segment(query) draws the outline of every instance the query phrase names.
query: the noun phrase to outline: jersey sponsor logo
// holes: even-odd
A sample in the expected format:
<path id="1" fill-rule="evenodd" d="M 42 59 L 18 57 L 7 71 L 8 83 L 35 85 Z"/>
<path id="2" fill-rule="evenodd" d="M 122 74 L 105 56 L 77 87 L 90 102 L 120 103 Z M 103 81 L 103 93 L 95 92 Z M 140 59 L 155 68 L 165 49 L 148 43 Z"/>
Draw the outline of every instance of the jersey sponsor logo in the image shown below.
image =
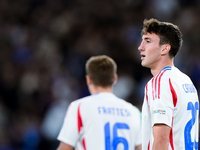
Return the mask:
<path id="1" fill-rule="evenodd" d="M 113 115 L 125 117 L 130 116 L 132 115 L 130 113 L 129 110 L 121 108 L 117 108 L 109 107 L 108 108 L 104 107 L 98 107 L 98 112 L 99 114 L 108 115 Z"/>
<path id="2" fill-rule="evenodd" d="M 162 114 L 166 114 L 166 111 L 162 109 L 156 109 L 158 110 L 154 110 L 153 113 L 154 114 L 158 114 L 156 113 Z"/>
<path id="3" fill-rule="evenodd" d="M 185 92 L 188 93 L 196 93 L 197 92 L 193 84 L 183 84 L 182 86 Z"/>

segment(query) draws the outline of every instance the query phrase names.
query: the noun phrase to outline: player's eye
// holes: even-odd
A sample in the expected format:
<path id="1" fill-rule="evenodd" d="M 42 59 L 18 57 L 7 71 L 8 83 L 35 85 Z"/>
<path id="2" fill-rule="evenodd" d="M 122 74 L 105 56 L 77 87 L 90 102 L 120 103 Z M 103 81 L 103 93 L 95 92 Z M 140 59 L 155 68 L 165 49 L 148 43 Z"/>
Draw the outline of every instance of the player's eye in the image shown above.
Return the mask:
<path id="1" fill-rule="evenodd" d="M 150 40 L 146 40 L 147 43 L 150 43 Z"/>

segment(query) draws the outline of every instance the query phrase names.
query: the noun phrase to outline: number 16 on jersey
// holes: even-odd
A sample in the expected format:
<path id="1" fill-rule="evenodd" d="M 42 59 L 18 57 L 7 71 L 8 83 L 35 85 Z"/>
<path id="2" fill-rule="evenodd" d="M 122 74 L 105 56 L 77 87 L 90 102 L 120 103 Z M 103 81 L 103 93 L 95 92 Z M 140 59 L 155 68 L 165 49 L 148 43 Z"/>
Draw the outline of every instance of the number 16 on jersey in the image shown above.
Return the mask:
<path id="1" fill-rule="evenodd" d="M 105 139 L 105 150 L 117 150 L 118 143 L 119 145 L 120 143 L 123 144 L 124 148 L 124 150 L 128 150 L 129 149 L 129 145 L 127 140 L 125 140 L 127 139 L 123 137 L 119 137 L 117 133 L 118 128 L 119 130 L 121 129 L 125 129 L 129 130 L 129 126 L 127 124 L 123 123 L 116 123 L 113 125 L 113 129 L 111 126 L 110 128 L 110 123 L 108 123 L 110 122 L 106 123 L 104 127 Z M 113 139 L 114 140 L 111 140 L 111 136 L 110 129 L 112 129 Z"/>

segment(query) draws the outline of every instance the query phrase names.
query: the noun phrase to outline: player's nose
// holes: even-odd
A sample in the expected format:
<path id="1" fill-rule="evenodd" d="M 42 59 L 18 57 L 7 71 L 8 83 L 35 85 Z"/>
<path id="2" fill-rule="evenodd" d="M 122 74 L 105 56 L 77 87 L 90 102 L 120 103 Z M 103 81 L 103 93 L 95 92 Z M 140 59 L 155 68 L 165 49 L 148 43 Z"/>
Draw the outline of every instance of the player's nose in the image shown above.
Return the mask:
<path id="1" fill-rule="evenodd" d="M 140 51 L 144 50 L 143 42 L 141 42 L 138 48 L 139 52 Z"/>

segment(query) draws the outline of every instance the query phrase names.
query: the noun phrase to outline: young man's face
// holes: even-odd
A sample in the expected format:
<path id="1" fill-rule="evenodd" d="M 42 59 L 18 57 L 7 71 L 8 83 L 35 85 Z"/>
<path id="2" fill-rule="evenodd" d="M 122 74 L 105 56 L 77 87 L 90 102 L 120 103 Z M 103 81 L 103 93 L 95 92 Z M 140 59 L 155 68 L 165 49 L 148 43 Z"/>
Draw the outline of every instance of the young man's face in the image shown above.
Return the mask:
<path id="1" fill-rule="evenodd" d="M 142 63 L 141 61 L 142 66 L 147 67 L 153 69 L 158 64 L 161 57 L 161 46 L 159 44 L 160 40 L 159 36 L 153 33 L 152 34 L 148 33 L 142 36 L 142 40 L 140 46 L 138 48 L 141 53 L 141 57 Z"/>

